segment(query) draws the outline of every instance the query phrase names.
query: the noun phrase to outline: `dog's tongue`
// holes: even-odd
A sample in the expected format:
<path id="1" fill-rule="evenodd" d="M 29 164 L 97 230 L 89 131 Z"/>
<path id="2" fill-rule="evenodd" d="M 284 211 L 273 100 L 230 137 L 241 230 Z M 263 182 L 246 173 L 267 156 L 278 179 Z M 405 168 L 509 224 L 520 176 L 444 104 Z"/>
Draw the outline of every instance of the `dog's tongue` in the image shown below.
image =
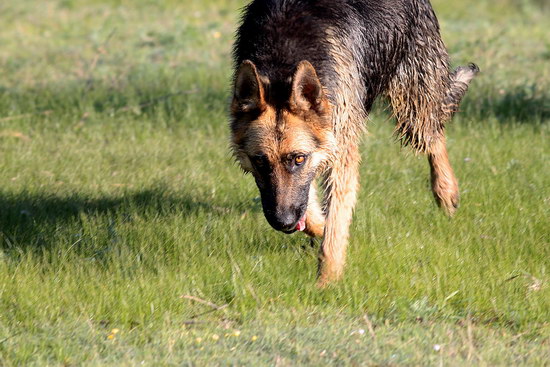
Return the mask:
<path id="1" fill-rule="evenodd" d="M 306 215 L 304 214 L 297 224 L 295 229 L 298 231 L 302 231 L 305 230 L 306 226 L 305 219 L 306 219 Z"/>

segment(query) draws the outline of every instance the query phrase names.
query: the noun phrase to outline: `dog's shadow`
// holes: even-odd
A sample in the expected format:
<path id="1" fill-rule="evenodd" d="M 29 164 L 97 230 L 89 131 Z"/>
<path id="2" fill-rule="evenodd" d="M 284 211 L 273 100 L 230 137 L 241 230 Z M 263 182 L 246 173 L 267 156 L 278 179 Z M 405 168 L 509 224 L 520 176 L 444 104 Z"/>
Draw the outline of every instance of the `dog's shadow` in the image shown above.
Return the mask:
<path id="1" fill-rule="evenodd" d="M 44 193 L 34 193 L 22 192 L 14 194 L 0 191 L 0 250 L 11 252 L 29 252 L 40 250 L 55 251 L 57 233 L 65 231 L 67 227 L 83 228 L 82 217 L 100 218 L 107 221 L 115 220 L 126 220 L 131 221 L 134 216 L 151 217 L 180 215 L 187 216 L 198 216 L 202 213 L 215 218 L 227 215 L 236 215 L 242 211 L 255 211 L 262 210 L 252 200 L 242 203 L 221 203 L 211 200 L 202 200 L 195 198 L 188 194 L 178 192 L 174 193 L 162 188 L 151 188 L 133 192 L 99 196 L 76 194 L 66 196 Z"/>

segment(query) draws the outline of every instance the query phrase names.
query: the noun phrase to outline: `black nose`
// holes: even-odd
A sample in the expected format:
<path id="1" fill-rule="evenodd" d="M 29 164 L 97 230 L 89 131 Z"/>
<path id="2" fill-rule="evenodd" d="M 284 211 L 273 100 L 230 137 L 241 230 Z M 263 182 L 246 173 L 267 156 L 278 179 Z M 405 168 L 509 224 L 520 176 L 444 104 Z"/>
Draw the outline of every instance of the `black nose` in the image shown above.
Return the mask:
<path id="1" fill-rule="evenodd" d="M 295 231 L 298 222 L 305 212 L 306 206 L 302 205 L 303 206 L 294 206 L 287 208 L 277 208 L 271 216 L 266 215 L 268 220 L 274 229 L 288 233 L 291 233 Z"/>
<path id="2" fill-rule="evenodd" d="M 272 192 L 261 192 L 262 206 L 265 217 L 270 225 L 276 230 L 285 232 L 286 233 L 293 233 L 296 229 L 298 222 L 304 214 L 307 208 L 307 200 L 308 198 L 307 193 L 298 199 L 300 200 L 296 200 L 291 204 L 284 204 L 277 201 Z"/>
<path id="3" fill-rule="evenodd" d="M 299 219 L 298 213 L 294 210 L 290 209 L 292 210 L 287 210 L 283 212 L 278 212 L 275 217 L 277 224 L 278 229 L 286 232 L 294 230 Z"/>

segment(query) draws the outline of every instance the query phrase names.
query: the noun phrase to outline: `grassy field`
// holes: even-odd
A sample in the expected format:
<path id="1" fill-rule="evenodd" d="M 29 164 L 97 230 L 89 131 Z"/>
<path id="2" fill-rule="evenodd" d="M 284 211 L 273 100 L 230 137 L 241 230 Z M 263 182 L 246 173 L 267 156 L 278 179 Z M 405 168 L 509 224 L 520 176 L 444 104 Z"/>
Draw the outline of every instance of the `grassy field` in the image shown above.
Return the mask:
<path id="1" fill-rule="evenodd" d="M 229 155 L 226 112 L 231 71 L 230 48 L 242 0 L 134 1 L 21 0 L 0 2 L 0 179 L 0 365 L 372 365 L 548 365 L 550 360 L 550 47 L 547 24 L 550 9 L 544 1 L 470 0 L 459 2 L 433 1 L 454 65 L 475 61 L 482 70 L 448 131 L 450 156 L 461 185 L 461 208 L 451 221 L 435 206 L 429 190 L 428 162 L 393 143 L 392 125 L 380 107 L 372 116 L 363 146 L 362 189 L 353 224 L 346 278 L 323 292 L 314 287 L 317 251 L 302 234 L 288 236 L 271 230 L 263 216 L 252 178 L 243 176 Z"/>

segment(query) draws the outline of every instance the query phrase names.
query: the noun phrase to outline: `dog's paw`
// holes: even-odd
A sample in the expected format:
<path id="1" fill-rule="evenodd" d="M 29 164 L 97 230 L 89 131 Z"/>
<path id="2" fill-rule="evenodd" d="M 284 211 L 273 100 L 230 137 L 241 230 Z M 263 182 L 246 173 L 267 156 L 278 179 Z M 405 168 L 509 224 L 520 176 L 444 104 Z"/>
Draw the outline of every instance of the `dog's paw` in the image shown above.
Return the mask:
<path id="1" fill-rule="evenodd" d="M 452 217 L 456 212 L 459 206 L 459 194 L 457 185 L 447 189 L 442 190 L 441 187 L 434 189 L 434 196 L 439 207 L 443 209 L 448 216 Z"/>

